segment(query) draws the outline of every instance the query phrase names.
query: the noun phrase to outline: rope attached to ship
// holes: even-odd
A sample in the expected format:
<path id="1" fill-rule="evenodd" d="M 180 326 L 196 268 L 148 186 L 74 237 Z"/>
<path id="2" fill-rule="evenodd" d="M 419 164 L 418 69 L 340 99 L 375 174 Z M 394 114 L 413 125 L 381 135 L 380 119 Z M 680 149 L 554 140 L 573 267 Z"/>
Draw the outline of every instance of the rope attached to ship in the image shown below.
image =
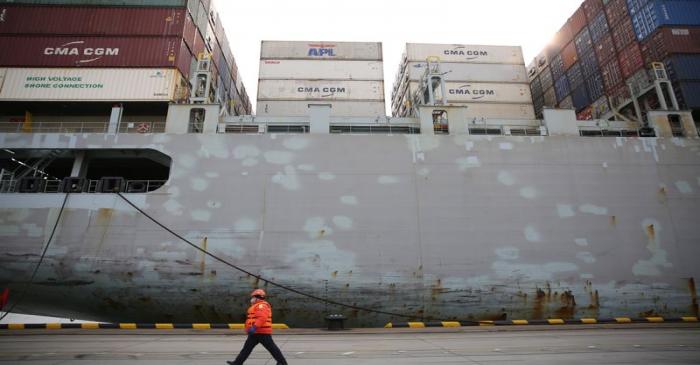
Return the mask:
<path id="1" fill-rule="evenodd" d="M 29 290 L 33 282 L 44 259 L 49 247 L 52 242 L 66 205 L 70 193 L 66 193 L 61 207 L 59 211 L 58 216 L 54 224 L 50 235 L 44 247 L 38 262 L 28 282 L 26 282 L 24 287 L 17 301 L 14 302 L 11 306 L 5 313 L 0 316 L 0 321 L 1 321 L 12 312 L 17 305 L 22 301 Z"/>
<path id="2" fill-rule="evenodd" d="M 255 274 L 224 259 L 206 250 L 201 248 L 184 237 L 175 232 L 152 217 L 141 209 L 119 192 L 115 193 L 124 200 L 128 204 L 157 225 L 187 244 L 206 255 L 220 262 L 229 267 L 276 287 L 320 302 L 365 312 L 380 314 L 409 319 L 414 319 L 419 317 L 402 314 L 384 311 L 348 304 L 323 298 L 279 283 L 265 278 Z M 433 319 L 429 317 L 425 319 Z"/>

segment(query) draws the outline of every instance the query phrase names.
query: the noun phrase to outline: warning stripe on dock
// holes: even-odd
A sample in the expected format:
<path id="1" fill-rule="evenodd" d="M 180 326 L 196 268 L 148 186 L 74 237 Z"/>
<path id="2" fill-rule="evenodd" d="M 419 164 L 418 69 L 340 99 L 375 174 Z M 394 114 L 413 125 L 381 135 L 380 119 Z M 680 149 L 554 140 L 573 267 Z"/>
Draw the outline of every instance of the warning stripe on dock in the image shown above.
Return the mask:
<path id="1" fill-rule="evenodd" d="M 0 330 L 40 329 L 123 329 L 127 330 L 132 329 L 196 329 L 200 330 L 217 329 L 224 329 L 241 330 L 245 328 L 245 325 L 241 323 L 98 323 L 90 322 L 88 323 L 18 323 L 0 324 Z M 272 329 L 289 329 L 290 327 L 285 324 L 278 323 L 272 325 Z"/>
<path id="2" fill-rule="evenodd" d="M 698 322 L 698 317 L 675 317 L 671 318 L 657 317 L 643 317 L 639 318 L 625 317 L 618 317 L 614 318 L 601 318 L 559 319 L 555 318 L 540 320 L 511 320 L 479 321 L 463 321 L 441 322 L 391 322 L 385 325 L 385 328 L 415 328 L 438 327 L 456 327 L 479 326 L 512 326 L 533 325 L 596 324 L 660 323 Z"/>

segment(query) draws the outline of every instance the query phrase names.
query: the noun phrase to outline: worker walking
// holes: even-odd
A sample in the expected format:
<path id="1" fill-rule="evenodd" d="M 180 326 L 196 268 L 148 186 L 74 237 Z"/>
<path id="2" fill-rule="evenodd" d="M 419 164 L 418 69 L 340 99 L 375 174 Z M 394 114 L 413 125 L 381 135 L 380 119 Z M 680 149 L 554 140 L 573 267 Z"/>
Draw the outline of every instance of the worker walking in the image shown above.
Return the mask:
<path id="1" fill-rule="evenodd" d="M 272 314 L 271 305 L 265 300 L 266 294 L 264 290 L 260 289 L 256 289 L 251 294 L 251 305 L 247 312 L 247 318 L 245 324 L 245 330 L 249 334 L 243 348 L 237 358 L 233 361 L 226 361 L 230 365 L 242 365 L 249 356 L 255 346 L 259 343 L 263 345 L 270 353 L 277 362 L 278 365 L 287 365 L 287 362 L 280 350 L 274 342 L 272 338 Z"/>

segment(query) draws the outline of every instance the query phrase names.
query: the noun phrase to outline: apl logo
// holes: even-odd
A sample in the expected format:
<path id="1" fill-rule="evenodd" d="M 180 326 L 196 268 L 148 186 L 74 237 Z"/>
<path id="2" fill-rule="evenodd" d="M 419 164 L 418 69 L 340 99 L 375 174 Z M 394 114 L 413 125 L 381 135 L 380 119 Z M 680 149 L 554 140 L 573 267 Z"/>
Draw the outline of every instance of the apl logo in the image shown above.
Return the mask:
<path id="1" fill-rule="evenodd" d="M 477 59 L 482 56 L 488 56 L 488 52 L 481 50 L 470 50 L 463 46 L 458 46 L 452 49 L 447 49 L 443 51 L 444 55 L 449 56 L 464 56 L 466 60 L 472 60 Z"/>
<path id="2" fill-rule="evenodd" d="M 119 48 L 102 48 L 82 47 L 85 42 L 83 41 L 76 41 L 63 44 L 58 47 L 48 47 L 44 49 L 44 55 L 51 56 L 77 56 L 92 57 L 77 61 L 79 63 L 89 63 L 100 59 L 105 56 L 119 56 Z M 81 44 L 81 47 L 77 46 Z"/>
<path id="3" fill-rule="evenodd" d="M 309 44 L 308 57 L 336 57 L 335 49 L 335 45 L 329 44 Z"/>
<path id="4" fill-rule="evenodd" d="M 491 96 L 495 95 L 495 90 L 489 89 L 472 89 L 472 85 L 463 85 L 456 89 L 449 89 L 449 94 L 454 95 L 466 95 L 471 96 L 471 100 L 476 100 L 481 99 L 487 96 Z"/>

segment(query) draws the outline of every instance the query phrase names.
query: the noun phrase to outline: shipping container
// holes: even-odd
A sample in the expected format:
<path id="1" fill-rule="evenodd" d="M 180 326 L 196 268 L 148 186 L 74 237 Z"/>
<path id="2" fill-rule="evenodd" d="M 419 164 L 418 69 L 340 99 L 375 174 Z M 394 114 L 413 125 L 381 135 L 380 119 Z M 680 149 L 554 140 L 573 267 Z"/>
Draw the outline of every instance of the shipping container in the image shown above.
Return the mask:
<path id="1" fill-rule="evenodd" d="M 629 17 L 628 9 L 626 0 L 609 0 L 605 6 L 605 10 L 607 17 L 608 22 L 611 28 L 615 27 L 619 23 L 624 19 Z"/>
<path id="2" fill-rule="evenodd" d="M 576 111 L 579 111 L 591 104 L 590 98 L 589 98 L 586 86 L 582 85 L 577 88 L 573 89 L 571 95 L 573 106 Z"/>
<path id="3" fill-rule="evenodd" d="M 309 41 L 262 41 L 261 46 L 261 59 L 298 59 L 321 60 L 320 59 L 382 61 L 382 44 L 377 42 L 343 42 Z"/>
<path id="4" fill-rule="evenodd" d="M 605 95 L 605 89 L 603 80 L 602 75 L 596 74 L 586 79 L 586 88 L 591 101 L 597 100 Z"/>
<path id="5" fill-rule="evenodd" d="M 91 37 L 37 36 L 13 36 L 0 36 L 0 49 L 13 51 L 0 53 L 0 66 L 15 67 L 174 67 L 181 50 L 181 37 Z M 190 59 L 190 53 L 181 56 Z"/>
<path id="6" fill-rule="evenodd" d="M 640 69 L 644 67 L 644 60 L 643 60 L 639 45 L 638 43 L 634 43 L 619 53 L 620 69 L 624 78 L 629 77 Z"/>
<path id="7" fill-rule="evenodd" d="M 628 6 L 630 10 L 630 15 L 637 39 L 641 41 L 651 34 L 658 28 L 665 25 L 673 26 L 678 25 L 700 25 L 700 4 L 698 1 L 682 0 L 648 0 L 644 1 L 636 0 L 628 0 Z"/>
<path id="8" fill-rule="evenodd" d="M 579 33 L 586 25 L 588 23 L 585 12 L 583 7 L 579 7 L 576 11 L 568 21 L 569 26 L 570 30 L 574 35 Z"/>
<path id="9" fill-rule="evenodd" d="M 578 57 L 577 53 L 576 48 L 573 42 L 572 42 L 563 49 L 561 55 L 564 66 L 564 70 L 568 70 L 572 65 L 578 61 Z"/>
<path id="10" fill-rule="evenodd" d="M 580 111 L 576 113 L 576 120 L 584 121 L 585 120 L 589 120 L 593 119 L 592 112 L 592 105 L 589 105 Z"/>
<path id="11" fill-rule="evenodd" d="M 90 35 L 113 36 L 161 36 L 165 37 L 182 35 L 187 16 L 186 9 L 168 8 L 82 7 L 47 6 L 20 6 L 8 5 L 1 8 L 2 18 L 0 25 L 0 34 L 16 34 L 27 35 L 32 34 L 55 35 Z"/>
<path id="12" fill-rule="evenodd" d="M 554 88 L 555 87 L 551 87 L 545 91 L 543 97 L 544 95 L 544 106 L 547 107 L 553 108 L 557 105 L 557 101 L 556 94 Z"/>
<path id="13" fill-rule="evenodd" d="M 626 48 L 630 44 L 637 41 L 631 21 L 629 18 L 626 18 L 614 28 L 613 27 L 612 34 L 613 38 L 616 48 L 619 52 Z"/>
<path id="14" fill-rule="evenodd" d="M 555 86 L 554 86 L 557 99 L 559 103 L 570 94 L 570 88 L 568 80 L 566 76 L 562 76 L 562 77 L 555 81 Z"/>
<path id="15" fill-rule="evenodd" d="M 586 53 L 593 49 L 593 44 L 588 27 L 584 27 L 584 28 L 575 38 L 574 44 L 575 42 L 576 51 L 580 54 Z"/>
<path id="16" fill-rule="evenodd" d="M 595 119 L 599 119 L 604 117 L 610 112 L 610 108 L 607 96 L 604 96 L 593 102 L 591 106 L 592 116 Z"/>
<path id="17" fill-rule="evenodd" d="M 185 7 L 189 0 L 0 0 L 0 4 L 17 4 L 40 5 L 60 5 L 83 6 L 101 6 L 114 7 L 123 6 L 127 7 L 131 6 L 136 7 Z"/>
<path id="18" fill-rule="evenodd" d="M 548 57 L 547 59 L 546 53 L 543 51 L 535 57 L 535 61 L 537 69 L 538 72 L 542 72 L 545 68 L 549 66 Z"/>
<path id="19" fill-rule="evenodd" d="M 587 18 L 589 21 L 593 21 L 603 10 L 603 4 L 602 0 L 585 0 L 581 7 L 583 8 Z"/>
<path id="20" fill-rule="evenodd" d="M 700 54 L 690 54 L 684 55 L 678 54 L 666 59 L 664 63 L 667 69 L 669 77 L 674 80 L 700 80 Z"/>
<path id="21" fill-rule="evenodd" d="M 563 109 L 574 109 L 572 98 L 571 96 L 568 96 L 559 102 L 558 107 L 558 108 Z"/>
<path id="22" fill-rule="evenodd" d="M 616 86 L 610 91 L 608 92 L 608 96 L 612 107 L 617 107 L 626 101 L 630 99 L 630 93 L 629 86 L 623 82 Z"/>
<path id="23" fill-rule="evenodd" d="M 447 82 L 446 87 L 447 101 L 451 103 L 480 103 L 484 102 L 495 103 L 532 103 L 532 95 L 528 84 L 485 83 L 463 82 L 459 83 L 455 82 Z M 411 81 L 410 86 L 411 95 L 414 95 L 418 90 L 419 84 Z"/>
<path id="24" fill-rule="evenodd" d="M 494 82 L 517 83 L 526 83 L 527 79 L 525 66 L 521 65 L 503 64 L 482 64 L 460 63 L 453 63 L 441 62 L 439 65 L 441 74 L 446 81 L 463 82 L 461 81 L 476 82 Z M 407 66 L 410 80 L 420 80 L 425 72 L 427 65 L 425 62 L 410 62 Z"/>
<path id="25" fill-rule="evenodd" d="M 595 74 L 599 73 L 599 66 L 597 58 L 595 52 L 591 51 L 589 53 L 582 55 L 580 60 L 581 70 L 585 79 Z"/>
<path id="26" fill-rule="evenodd" d="M 546 55 L 548 61 L 553 60 L 557 54 L 559 54 L 562 49 L 573 40 L 574 34 L 571 30 L 569 23 L 565 23 L 555 35 L 548 47 L 544 51 Z"/>
<path id="27" fill-rule="evenodd" d="M 536 98 L 542 96 L 544 90 L 543 90 L 539 77 L 537 77 L 530 83 L 530 87 L 533 98 Z"/>
<path id="28" fill-rule="evenodd" d="M 575 63 L 567 72 L 567 76 L 569 83 L 569 87 L 572 89 L 579 87 L 584 81 L 584 77 L 581 68 L 580 63 Z"/>
<path id="29" fill-rule="evenodd" d="M 381 117 L 386 115 L 385 103 L 381 101 L 325 101 L 321 104 L 331 104 L 331 117 Z M 257 102 L 256 111 L 256 116 L 261 117 L 277 116 L 280 117 L 303 117 L 309 115 L 309 101 L 289 101 L 263 100 Z M 310 103 L 314 105 L 320 103 Z"/>
<path id="30" fill-rule="evenodd" d="M 641 45 L 641 50 L 645 60 L 645 64 L 649 65 L 653 62 L 660 62 L 668 57 L 672 54 L 696 54 L 700 53 L 700 27 L 675 27 L 671 28 L 660 28 L 652 35 L 645 40 Z"/>
<path id="31" fill-rule="evenodd" d="M 680 98 L 682 102 L 684 108 L 689 109 L 700 109 L 700 81 L 682 81 L 677 84 L 677 88 L 680 92 Z"/>
<path id="32" fill-rule="evenodd" d="M 594 47 L 597 60 L 599 64 L 605 64 L 609 60 L 617 55 L 617 52 L 611 35 L 609 33 L 599 41 Z"/>
<path id="33" fill-rule="evenodd" d="M 605 13 L 601 12 L 589 25 L 590 36 L 593 43 L 597 43 L 598 42 L 609 33 L 609 28 L 606 17 Z"/>
<path id="34" fill-rule="evenodd" d="M 441 62 L 482 63 L 510 64 L 525 65 L 521 46 L 498 46 L 476 45 L 446 44 L 427 44 L 407 43 L 406 47 L 408 62 L 426 62 L 427 58 L 437 57 Z"/>
<path id="35" fill-rule="evenodd" d="M 260 60 L 259 73 L 259 79 L 294 79 L 303 80 L 307 79 L 326 80 L 364 80 L 383 81 L 383 63 L 380 61 L 349 61 L 339 60 L 335 61 L 323 60 L 283 60 L 285 59 L 273 60 Z"/>
<path id="36" fill-rule="evenodd" d="M 559 78 L 565 74 L 565 69 L 563 60 L 561 56 L 562 55 L 558 55 L 551 61 L 550 66 L 552 75 L 555 80 Z"/>
<path id="37" fill-rule="evenodd" d="M 531 101 L 524 104 L 520 104 L 484 103 L 459 103 L 458 105 L 466 108 L 462 112 L 463 117 L 468 119 L 475 118 L 500 119 L 500 120 L 517 119 L 523 119 L 530 120 L 535 119 L 535 114 L 533 105 Z"/>
<path id="38" fill-rule="evenodd" d="M 546 90 L 552 87 L 554 82 L 553 79 L 552 74 L 549 68 L 550 67 L 547 67 L 540 73 L 539 78 L 543 89 Z"/>
<path id="39" fill-rule="evenodd" d="M 331 100 L 380 101 L 384 100 L 384 92 L 383 81 L 345 81 L 341 80 L 335 81 L 299 80 L 260 80 L 258 86 L 258 100 Z"/>
<path id="40" fill-rule="evenodd" d="M 62 68 L 8 68 L 0 92 L 0 100 L 7 101 L 98 101 L 115 102 L 138 101 L 156 101 L 165 102 L 174 101 L 176 90 L 181 84 L 181 76 L 177 70 L 160 68 L 156 69 Z"/>
<path id="41" fill-rule="evenodd" d="M 611 93 L 618 86 L 623 83 L 624 78 L 620 69 L 619 63 L 617 59 L 613 58 L 607 63 L 601 67 L 601 75 L 602 75 L 606 92 Z"/>

